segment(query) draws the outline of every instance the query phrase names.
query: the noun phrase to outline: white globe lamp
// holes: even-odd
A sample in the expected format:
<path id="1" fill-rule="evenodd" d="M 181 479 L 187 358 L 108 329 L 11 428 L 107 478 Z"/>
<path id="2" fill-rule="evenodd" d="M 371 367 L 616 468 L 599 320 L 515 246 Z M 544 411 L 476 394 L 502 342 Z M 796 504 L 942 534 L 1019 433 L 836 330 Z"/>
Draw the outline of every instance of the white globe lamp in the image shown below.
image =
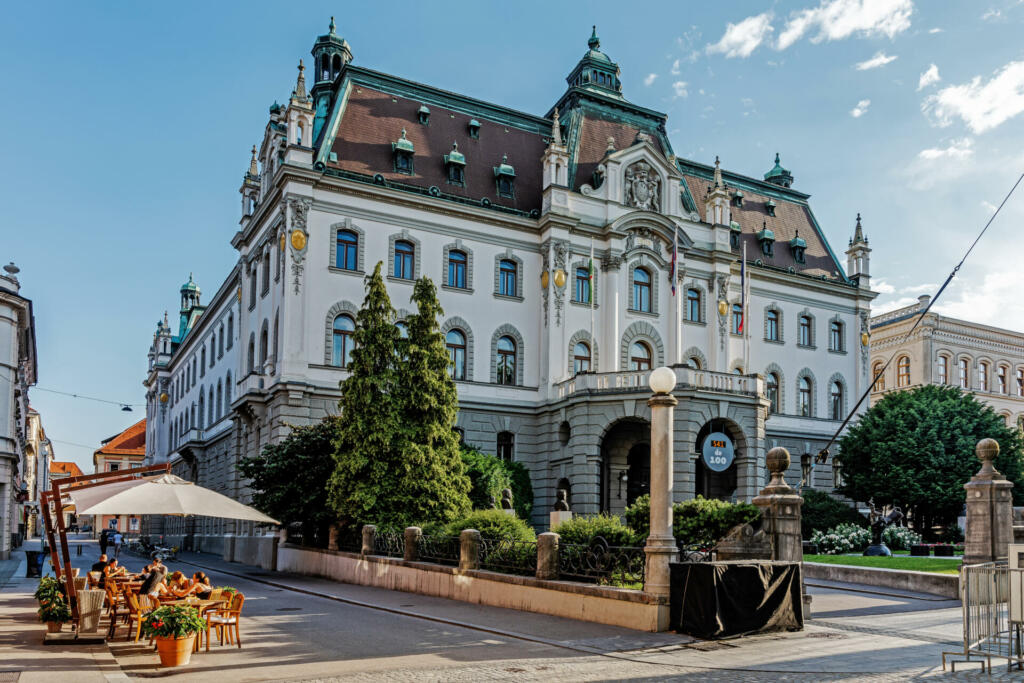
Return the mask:
<path id="1" fill-rule="evenodd" d="M 668 367 L 663 366 L 652 371 L 649 377 L 649 385 L 652 391 L 657 394 L 668 394 L 675 388 L 676 382 L 676 376 L 674 370 Z"/>

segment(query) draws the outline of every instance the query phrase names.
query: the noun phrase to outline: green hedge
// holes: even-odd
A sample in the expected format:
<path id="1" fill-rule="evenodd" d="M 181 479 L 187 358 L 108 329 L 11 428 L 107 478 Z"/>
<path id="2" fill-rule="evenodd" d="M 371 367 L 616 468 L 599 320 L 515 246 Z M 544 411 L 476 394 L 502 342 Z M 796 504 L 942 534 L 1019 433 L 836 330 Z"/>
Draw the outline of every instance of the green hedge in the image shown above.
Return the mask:
<path id="1" fill-rule="evenodd" d="M 740 524 L 758 522 L 761 517 L 761 511 L 755 506 L 748 503 L 733 503 L 699 496 L 693 499 L 673 504 L 673 533 L 678 542 L 688 545 L 712 546 L 734 527 Z M 638 540 L 646 539 L 649 532 L 650 506 L 649 495 L 643 495 L 627 508 L 625 514 L 628 526 L 636 532 Z"/>
<path id="2" fill-rule="evenodd" d="M 808 540 L 814 531 L 825 531 L 833 529 L 842 524 L 852 524 L 862 527 L 868 527 L 868 520 L 850 505 L 833 497 L 825 492 L 813 489 L 805 489 L 802 493 L 804 501 L 801 510 L 801 529 L 803 538 Z"/>
<path id="3" fill-rule="evenodd" d="M 594 537 L 601 536 L 612 546 L 628 546 L 637 545 L 638 541 L 637 534 L 623 523 L 619 517 L 603 513 L 595 516 L 576 516 L 560 524 L 553 531 L 559 534 L 561 543 L 588 545 Z"/>
<path id="4" fill-rule="evenodd" d="M 480 532 L 482 537 L 494 539 L 500 539 L 509 538 L 520 541 L 536 541 L 536 535 L 533 529 L 523 520 L 499 510 L 490 509 L 475 511 L 465 517 L 449 524 L 446 529 L 447 534 L 451 536 L 457 536 L 465 529 L 474 529 Z"/>

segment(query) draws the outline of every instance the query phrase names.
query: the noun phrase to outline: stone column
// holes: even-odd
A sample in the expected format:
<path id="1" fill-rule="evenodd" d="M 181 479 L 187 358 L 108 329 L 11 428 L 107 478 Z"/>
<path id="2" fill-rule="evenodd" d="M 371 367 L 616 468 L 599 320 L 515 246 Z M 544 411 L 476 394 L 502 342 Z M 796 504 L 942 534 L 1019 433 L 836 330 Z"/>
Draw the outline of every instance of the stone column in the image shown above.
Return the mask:
<path id="1" fill-rule="evenodd" d="M 479 531 L 472 529 L 464 529 L 460 535 L 460 557 L 459 570 L 472 570 L 479 569 L 479 556 L 481 535 Z"/>
<path id="2" fill-rule="evenodd" d="M 775 561 L 802 562 L 803 555 L 801 525 L 801 507 L 804 499 L 785 482 L 784 475 L 790 464 L 790 454 L 785 448 L 777 447 L 768 451 L 766 455 L 766 463 L 771 475 L 771 479 L 766 487 L 751 502 L 762 511 L 762 528 L 771 541 L 772 552 L 771 559 Z M 811 598 L 801 584 L 801 592 L 803 596 L 804 618 L 809 618 Z M 801 570 L 801 583 L 803 583 L 803 575 Z"/>
<path id="3" fill-rule="evenodd" d="M 375 538 L 376 526 L 371 524 L 367 524 L 362 526 L 362 541 L 361 554 L 364 556 L 374 554 Z"/>
<path id="4" fill-rule="evenodd" d="M 339 526 L 336 522 L 329 525 L 328 532 L 328 550 L 337 551 L 338 549 Z"/>
<path id="5" fill-rule="evenodd" d="M 1013 484 L 1005 479 L 994 467 L 993 463 L 999 452 L 999 444 L 993 439 L 986 438 L 978 442 L 975 451 L 982 464 L 981 470 L 965 485 L 967 514 L 966 519 L 964 564 L 976 564 L 1008 558 L 1008 543 L 1013 542 L 1013 513 L 1011 491 Z"/>
<path id="6" fill-rule="evenodd" d="M 559 579 L 559 534 L 551 532 L 544 532 L 537 537 L 537 561 L 536 578 L 550 580 Z"/>
<path id="7" fill-rule="evenodd" d="M 418 543 L 422 535 L 422 530 L 420 527 L 412 526 L 404 529 L 404 554 L 403 559 L 406 561 L 418 561 Z"/>
<path id="8" fill-rule="evenodd" d="M 648 401 L 651 411 L 651 445 L 650 500 L 650 532 L 645 546 L 646 560 L 644 591 L 650 594 L 667 598 L 670 592 L 669 564 L 678 558 L 678 550 L 673 532 L 672 504 L 673 474 L 673 427 L 674 407 L 678 402 L 670 393 L 675 386 L 676 380 L 675 372 L 669 368 L 662 367 L 652 372 L 649 382 L 655 393 Z"/>

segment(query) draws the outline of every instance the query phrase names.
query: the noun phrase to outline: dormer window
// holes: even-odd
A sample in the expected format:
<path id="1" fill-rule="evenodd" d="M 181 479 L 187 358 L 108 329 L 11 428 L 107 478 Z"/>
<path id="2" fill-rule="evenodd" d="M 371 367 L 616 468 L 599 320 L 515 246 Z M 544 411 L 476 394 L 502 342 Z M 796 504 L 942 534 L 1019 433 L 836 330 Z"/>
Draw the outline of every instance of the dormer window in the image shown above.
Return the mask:
<path id="1" fill-rule="evenodd" d="M 743 205 L 744 193 L 740 190 L 736 190 L 732 196 L 732 202 L 733 206 L 738 207 L 742 207 Z"/>
<path id="2" fill-rule="evenodd" d="M 422 105 L 418 111 L 418 120 L 420 124 L 427 125 L 429 124 L 430 110 L 426 105 Z"/>
<path id="3" fill-rule="evenodd" d="M 493 169 L 497 187 L 497 193 L 499 197 L 514 198 L 514 188 L 515 172 L 514 167 L 508 164 L 507 155 L 503 155 L 502 164 Z"/>
<path id="4" fill-rule="evenodd" d="M 453 143 L 452 151 L 448 154 L 442 156 L 446 172 L 447 180 L 449 183 L 461 186 L 465 186 L 465 171 L 466 161 L 465 156 L 458 151 L 457 143 Z"/>
<path id="5" fill-rule="evenodd" d="M 473 118 L 468 124 L 468 131 L 471 139 L 479 139 L 479 134 L 481 125 L 479 121 Z"/>
<path id="6" fill-rule="evenodd" d="M 414 166 L 413 161 L 415 149 L 412 141 L 408 140 L 406 130 L 403 128 L 399 139 L 392 144 L 394 167 L 395 172 L 411 175 L 414 173 Z"/>
<path id="7" fill-rule="evenodd" d="M 765 209 L 768 215 L 772 217 L 776 217 L 776 205 L 774 201 L 769 198 L 765 203 Z"/>
<path id="8" fill-rule="evenodd" d="M 799 237 L 799 234 L 797 230 L 795 237 L 790 241 L 790 245 L 794 259 L 797 263 L 804 264 L 805 260 L 806 241 Z"/>
<path id="9" fill-rule="evenodd" d="M 765 223 L 762 228 L 763 229 L 756 234 L 757 239 L 761 247 L 762 252 L 765 256 L 772 257 L 773 255 L 773 246 L 775 239 L 773 231 L 767 228 Z"/>
<path id="10" fill-rule="evenodd" d="M 731 249 L 740 249 L 740 238 L 742 231 L 740 224 L 735 221 L 731 221 L 729 226 L 730 230 L 730 245 Z"/>

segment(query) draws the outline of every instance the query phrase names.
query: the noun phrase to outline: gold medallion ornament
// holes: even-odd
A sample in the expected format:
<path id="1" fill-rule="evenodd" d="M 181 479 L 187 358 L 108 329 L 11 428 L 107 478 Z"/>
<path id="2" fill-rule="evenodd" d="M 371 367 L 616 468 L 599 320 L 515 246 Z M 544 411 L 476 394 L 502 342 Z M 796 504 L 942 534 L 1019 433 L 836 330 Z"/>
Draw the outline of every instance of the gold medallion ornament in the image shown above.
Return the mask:
<path id="1" fill-rule="evenodd" d="M 554 279 L 555 285 L 559 288 L 565 287 L 566 281 L 566 273 L 561 269 L 557 269 L 554 275 Z"/>
<path id="2" fill-rule="evenodd" d="M 169 401 L 169 396 L 166 392 L 160 394 L 159 399 L 161 403 L 165 403 Z"/>
<path id="3" fill-rule="evenodd" d="M 866 332 L 862 332 L 861 335 L 861 340 L 862 346 L 866 346 L 865 347 L 869 345 L 870 337 L 868 333 Z"/>
<path id="4" fill-rule="evenodd" d="M 720 300 L 718 303 L 718 309 L 720 316 L 725 317 L 728 312 L 728 302 L 724 300 Z"/>
<path id="5" fill-rule="evenodd" d="M 541 276 L 541 280 L 542 288 L 547 289 L 549 285 L 550 279 L 549 272 L 545 270 Z"/>
<path id="6" fill-rule="evenodd" d="M 291 232 L 290 242 L 293 248 L 298 251 L 303 250 L 306 245 L 306 235 L 301 229 L 296 229 Z"/>

